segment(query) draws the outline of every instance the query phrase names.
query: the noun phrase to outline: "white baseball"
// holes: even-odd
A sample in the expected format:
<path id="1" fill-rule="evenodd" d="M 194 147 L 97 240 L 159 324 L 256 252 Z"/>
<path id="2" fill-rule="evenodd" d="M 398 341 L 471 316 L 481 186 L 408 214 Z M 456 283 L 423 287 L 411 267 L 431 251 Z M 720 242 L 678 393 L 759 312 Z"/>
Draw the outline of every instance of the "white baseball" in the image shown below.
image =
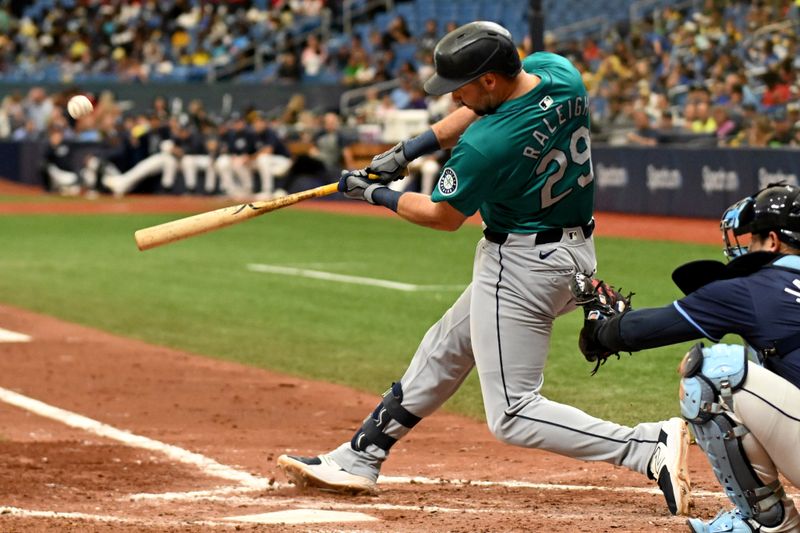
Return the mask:
<path id="1" fill-rule="evenodd" d="M 70 116 L 75 119 L 78 119 L 87 115 L 92 112 L 93 106 L 90 100 L 85 95 L 76 95 L 69 99 L 67 106 L 67 110 Z"/>

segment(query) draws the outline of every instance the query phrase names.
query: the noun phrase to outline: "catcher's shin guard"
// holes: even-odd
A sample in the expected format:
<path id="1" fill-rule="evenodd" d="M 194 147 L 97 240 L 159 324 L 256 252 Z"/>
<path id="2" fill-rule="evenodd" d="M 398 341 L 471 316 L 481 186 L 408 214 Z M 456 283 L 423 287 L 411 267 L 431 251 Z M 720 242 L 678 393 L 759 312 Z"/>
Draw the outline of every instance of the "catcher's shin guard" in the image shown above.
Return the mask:
<path id="1" fill-rule="evenodd" d="M 748 432 L 747 428 L 733 420 L 727 411 L 732 408 L 732 393 L 741 387 L 746 379 L 747 363 L 744 346 L 716 345 L 706 349 L 698 344 L 692 348 L 681 363 L 681 413 L 692 427 L 696 440 L 708 458 L 714 472 L 730 500 L 735 504 L 740 515 L 746 519 L 752 519 L 765 527 L 775 527 L 784 520 L 784 509 L 781 500 L 785 495 L 779 479 L 767 485 L 759 478 L 748 459 L 741 440 Z"/>
<path id="2" fill-rule="evenodd" d="M 396 443 L 397 438 L 390 436 L 386 431 L 390 427 L 390 422 L 394 421 L 401 426 L 400 430 L 410 430 L 422 419 L 407 410 L 401 405 L 403 395 L 401 383 L 397 382 L 392 384 L 391 388 L 385 393 L 382 400 L 353 436 L 351 442 L 352 449 L 358 451 L 365 451 L 370 443 L 387 452 Z"/>
<path id="3" fill-rule="evenodd" d="M 745 518 L 736 510 L 730 511 L 721 511 L 715 518 L 708 522 L 705 522 L 699 519 L 688 519 L 687 524 L 693 533 L 753 533 L 759 530 L 757 525 L 751 524 L 751 521 Z"/>

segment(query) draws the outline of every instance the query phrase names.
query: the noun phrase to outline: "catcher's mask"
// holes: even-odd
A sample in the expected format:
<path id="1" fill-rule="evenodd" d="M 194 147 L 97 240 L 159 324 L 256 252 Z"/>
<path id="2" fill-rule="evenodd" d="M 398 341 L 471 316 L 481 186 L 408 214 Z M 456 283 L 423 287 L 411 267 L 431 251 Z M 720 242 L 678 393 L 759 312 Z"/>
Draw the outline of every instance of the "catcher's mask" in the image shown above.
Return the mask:
<path id="1" fill-rule="evenodd" d="M 754 195 L 743 199 L 730 206 L 723 214 L 720 225 L 725 246 L 724 253 L 729 260 L 747 253 L 749 248 L 749 241 L 745 236 L 775 231 L 780 241 L 800 250 L 800 188 L 783 184 L 770 184 Z"/>

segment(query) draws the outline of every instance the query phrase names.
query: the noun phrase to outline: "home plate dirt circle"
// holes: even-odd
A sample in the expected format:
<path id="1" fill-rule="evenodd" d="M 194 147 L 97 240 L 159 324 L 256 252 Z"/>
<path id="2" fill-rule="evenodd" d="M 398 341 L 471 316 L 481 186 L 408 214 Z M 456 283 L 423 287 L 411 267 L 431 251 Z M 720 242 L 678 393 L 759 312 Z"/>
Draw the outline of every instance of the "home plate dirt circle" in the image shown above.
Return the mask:
<path id="1" fill-rule="evenodd" d="M 313 382 L 143 343 L 0 304 L 0 329 L 0 352 L 0 531 L 117 532 L 255 531 L 462 532 L 484 531 L 523 532 L 649 532 L 685 530 L 685 518 L 670 516 L 656 486 L 643 476 L 606 464 L 584 463 L 541 451 L 520 449 L 497 442 L 482 423 L 441 412 L 422 421 L 409 436 L 397 444 L 384 466 L 377 496 L 348 497 L 291 487 L 274 462 L 280 454 L 312 455 L 345 442 L 378 398 L 325 382 Z M 44 206 L 33 199 L 14 205 L 15 212 L 62 209 L 72 212 L 177 212 L 167 199 L 49 203 Z M 699 449 L 691 447 L 690 470 L 696 496 L 692 514 L 706 519 L 728 505 Z M 615 227 L 612 217 L 598 215 L 600 235 L 643 227 L 627 216 Z M 704 228 L 714 226 L 714 243 L 720 239 L 714 223 L 678 225 L 672 221 L 660 228 L 680 228 L 684 235 L 701 235 Z M 185 201 L 177 207 L 187 212 L 206 211 L 209 205 Z M 320 202 L 314 209 L 347 210 L 335 202 Z M 663 235 L 680 241 L 682 235 Z M 364 207 L 363 214 L 379 214 Z"/>
<path id="2" fill-rule="evenodd" d="M 384 468 L 377 496 L 346 497 L 328 493 L 301 491 L 288 484 L 274 462 L 281 453 L 308 455 L 340 444 L 375 402 L 375 397 L 323 382 L 311 382 L 126 339 L 0 304 L 0 328 L 30 336 L 30 341 L 0 344 L 0 389 L 0 531 L 207 531 L 238 526 L 263 531 L 578 531 L 674 531 L 683 528 L 683 518 L 670 516 L 655 485 L 644 477 L 610 465 L 584 463 L 544 452 L 517 448 L 498 443 L 481 422 L 441 413 L 426 419 L 396 447 Z M 694 513 L 709 517 L 725 503 L 701 454 L 693 448 L 689 462 L 698 493 Z M 301 518 L 308 525 L 288 524 Z M 309 510 L 352 514 L 309 513 Z"/>

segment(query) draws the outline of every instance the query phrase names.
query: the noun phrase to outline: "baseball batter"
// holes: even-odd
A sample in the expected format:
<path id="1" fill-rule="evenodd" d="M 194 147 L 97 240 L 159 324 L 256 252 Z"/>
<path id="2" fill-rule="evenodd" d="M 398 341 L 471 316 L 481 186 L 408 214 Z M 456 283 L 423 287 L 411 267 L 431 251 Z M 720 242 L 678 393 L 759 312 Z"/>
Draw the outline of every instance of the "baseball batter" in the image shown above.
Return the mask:
<path id="1" fill-rule="evenodd" d="M 800 517 L 791 499 L 786 494 L 777 473 L 782 473 L 796 486 L 800 486 L 800 457 L 797 447 L 800 442 L 800 187 L 773 185 L 733 205 L 724 214 L 721 223 L 728 257 L 734 259 L 727 264 L 711 261 L 692 262 L 679 268 L 672 277 L 687 296 L 663 308 L 637 310 L 596 320 L 587 319 L 582 334 L 587 359 L 618 351 L 631 351 L 706 337 L 715 342 L 730 332 L 743 337 L 754 357 L 748 362 L 745 346 L 718 344 L 707 348 L 698 343 L 686 356 L 681 365 L 681 410 L 735 508 L 731 511 L 721 512 L 710 523 L 694 518 L 688 522 L 694 533 L 800 532 Z M 750 235 L 750 248 L 740 245 L 739 236 Z"/>
<path id="2" fill-rule="evenodd" d="M 540 394 L 553 319 L 576 308 L 569 283 L 576 272 L 593 272 L 596 265 L 592 236 L 593 180 L 590 147 L 588 98 L 580 74 L 567 59 L 551 53 L 537 53 L 521 61 L 508 30 L 492 22 L 473 22 L 457 29 L 442 38 L 435 50 L 435 75 L 425 83 L 425 91 L 436 96 L 448 93 L 462 106 L 427 132 L 375 157 L 367 169 L 343 174 L 338 187 L 346 196 L 385 206 L 412 223 L 452 232 L 478 210 L 486 227 L 475 253 L 472 283 L 424 337 L 405 374 L 387 392 L 350 441 L 330 453 L 314 457 L 280 456 L 278 463 L 295 483 L 352 493 L 373 491 L 383 461 L 396 441 L 450 398 L 473 368 L 478 370 L 488 426 L 497 439 L 519 446 L 547 450 L 582 460 L 603 461 L 624 466 L 658 480 L 672 513 L 687 512 L 689 492 L 685 463 L 688 434 L 681 418 L 629 427 L 597 419 L 575 408 L 550 401 Z M 454 147 L 432 195 L 393 192 L 385 183 L 398 177 L 409 160 L 441 148 Z M 381 175 L 384 183 L 368 180 L 367 172 Z"/>

